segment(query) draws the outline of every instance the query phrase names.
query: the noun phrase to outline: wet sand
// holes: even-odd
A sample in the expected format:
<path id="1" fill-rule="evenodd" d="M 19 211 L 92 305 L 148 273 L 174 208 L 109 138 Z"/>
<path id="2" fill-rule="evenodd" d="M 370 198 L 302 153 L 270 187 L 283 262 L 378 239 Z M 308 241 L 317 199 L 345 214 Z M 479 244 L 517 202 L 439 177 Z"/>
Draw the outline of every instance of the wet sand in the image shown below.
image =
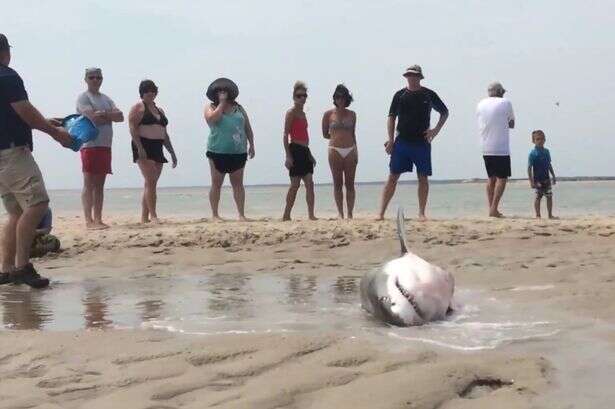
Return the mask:
<path id="1" fill-rule="evenodd" d="M 115 218 L 109 231 L 84 232 L 78 218 L 58 217 L 56 231 L 66 251 L 37 261 L 40 270 L 52 278 L 52 289 L 38 292 L 12 287 L 0 287 L 0 310 L 5 331 L 0 332 L 0 408 L 283 408 L 585 408 L 608 407 L 615 395 L 609 383 L 615 367 L 615 300 L 614 218 L 565 219 L 557 221 L 464 219 L 406 223 L 412 251 L 454 273 L 462 309 L 449 321 L 421 328 L 391 329 L 373 321 L 360 311 L 357 285 L 362 273 L 399 254 L 392 221 L 378 223 L 370 220 L 281 223 L 276 221 L 211 223 L 206 220 L 182 220 L 144 228 L 131 219 Z"/>

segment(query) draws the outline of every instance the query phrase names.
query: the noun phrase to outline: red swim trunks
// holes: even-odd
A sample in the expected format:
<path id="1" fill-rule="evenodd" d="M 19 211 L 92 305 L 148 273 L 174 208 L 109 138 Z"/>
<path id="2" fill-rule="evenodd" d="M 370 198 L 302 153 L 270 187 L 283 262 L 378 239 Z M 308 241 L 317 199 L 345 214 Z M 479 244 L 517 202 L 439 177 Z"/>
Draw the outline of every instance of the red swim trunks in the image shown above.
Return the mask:
<path id="1" fill-rule="evenodd" d="M 82 173 L 99 174 L 112 174 L 111 165 L 111 148 L 107 147 L 91 147 L 89 148 L 83 148 L 80 150 L 82 163 Z"/>

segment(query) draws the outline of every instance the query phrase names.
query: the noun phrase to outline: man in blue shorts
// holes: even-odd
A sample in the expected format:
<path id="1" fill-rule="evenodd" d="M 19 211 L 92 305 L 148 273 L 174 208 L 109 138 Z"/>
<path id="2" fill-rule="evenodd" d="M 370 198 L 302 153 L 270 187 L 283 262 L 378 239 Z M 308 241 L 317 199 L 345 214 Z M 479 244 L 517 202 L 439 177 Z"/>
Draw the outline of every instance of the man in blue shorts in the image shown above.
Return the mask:
<path id="1" fill-rule="evenodd" d="M 386 209 L 395 192 L 397 183 L 401 174 L 407 172 L 412 172 L 415 165 L 418 181 L 419 221 L 426 220 L 425 210 L 429 191 L 428 177 L 432 175 L 431 158 L 431 144 L 442 128 L 448 117 L 448 109 L 437 94 L 433 91 L 421 85 L 421 81 L 424 77 L 420 66 L 414 65 L 407 69 L 403 75 L 407 80 L 408 86 L 395 93 L 391 105 L 387 124 L 388 138 L 385 147 L 386 153 L 391 156 L 389 165 L 390 174 L 384 187 L 378 220 L 383 220 Z M 431 128 L 430 117 L 432 109 L 437 111 L 440 115 L 436 126 Z M 394 140 L 395 128 L 398 134 Z"/>

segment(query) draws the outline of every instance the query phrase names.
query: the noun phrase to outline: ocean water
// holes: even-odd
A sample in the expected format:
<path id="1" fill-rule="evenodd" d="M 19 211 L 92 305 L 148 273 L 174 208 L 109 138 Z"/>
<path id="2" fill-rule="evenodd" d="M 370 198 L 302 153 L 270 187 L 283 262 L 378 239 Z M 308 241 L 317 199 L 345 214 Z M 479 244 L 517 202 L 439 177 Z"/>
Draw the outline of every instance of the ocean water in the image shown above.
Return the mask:
<path id="1" fill-rule="evenodd" d="M 615 181 L 575 182 L 559 182 L 554 188 L 554 210 L 557 215 L 570 217 L 591 215 L 608 216 L 615 214 Z M 485 186 L 481 183 L 431 183 L 427 214 L 435 218 L 451 218 L 484 216 L 486 212 Z M 208 187 L 187 187 L 183 188 L 159 188 L 158 193 L 158 212 L 160 217 L 209 217 Z M 285 202 L 287 186 L 248 186 L 246 190 L 246 216 L 280 218 Z M 500 208 L 505 215 L 520 217 L 533 217 L 533 206 L 534 194 L 527 181 L 515 181 L 508 184 Z M 142 189 L 108 189 L 105 194 L 105 212 L 139 217 Z M 383 184 L 357 184 L 355 215 L 360 217 L 377 214 Z M 55 190 L 50 192 L 52 206 L 56 214 L 81 214 L 80 190 Z M 412 183 L 401 183 L 389 208 L 389 215 L 393 215 L 397 205 L 403 205 L 409 218 L 416 214 L 417 206 L 416 185 Z M 331 185 L 317 185 L 316 190 L 316 216 L 328 217 L 337 215 Z M 231 189 L 225 186 L 221 200 L 221 216 L 230 218 L 236 215 Z M 293 216 L 297 218 L 306 218 L 305 192 L 302 188 L 298 194 Z M 545 202 L 543 198 L 543 215 L 546 215 Z"/>

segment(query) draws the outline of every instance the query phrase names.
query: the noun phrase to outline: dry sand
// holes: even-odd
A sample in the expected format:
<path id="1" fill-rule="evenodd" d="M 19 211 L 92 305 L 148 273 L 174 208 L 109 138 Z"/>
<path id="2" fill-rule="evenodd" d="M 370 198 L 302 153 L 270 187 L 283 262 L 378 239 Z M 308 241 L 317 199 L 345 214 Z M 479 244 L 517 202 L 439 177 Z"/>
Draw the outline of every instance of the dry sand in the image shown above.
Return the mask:
<path id="1" fill-rule="evenodd" d="M 613 374 L 615 296 L 615 220 L 604 217 L 555 221 L 464 219 L 406 223 L 411 250 L 454 273 L 458 288 L 479 289 L 485 297 L 496 297 L 514 306 L 558 316 L 562 329 L 559 335 L 504 344 L 492 350 L 465 352 L 400 339 L 381 342 L 376 338 L 333 331 L 196 336 L 151 330 L 0 331 L 0 408 L 133 408 L 138 409 L 205 408 L 427 408 L 431 409 L 476 408 L 608 408 L 614 393 L 608 386 Z M 60 275 L 78 280 L 111 276 L 161 278 L 169 275 L 204 274 L 204 268 L 229 273 L 291 272 L 299 268 L 325 278 L 351 273 L 359 275 L 398 254 L 393 222 L 355 221 L 282 222 L 270 221 L 211 223 L 206 220 L 169 221 L 163 225 L 142 227 L 133 220 L 115 218 L 109 231 L 84 231 L 78 217 L 59 217 L 54 231 L 62 240 L 64 252 L 36 261 L 41 272 L 50 276 Z"/>

